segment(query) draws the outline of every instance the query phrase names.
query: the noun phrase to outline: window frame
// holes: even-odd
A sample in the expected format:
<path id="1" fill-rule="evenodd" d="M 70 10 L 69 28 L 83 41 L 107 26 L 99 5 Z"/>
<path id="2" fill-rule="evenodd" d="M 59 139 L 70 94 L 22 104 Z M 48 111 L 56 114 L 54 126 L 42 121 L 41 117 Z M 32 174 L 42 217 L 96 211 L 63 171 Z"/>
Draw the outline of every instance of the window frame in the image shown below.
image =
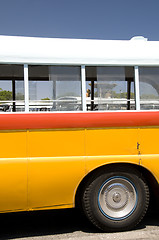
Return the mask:
<path id="1" fill-rule="evenodd" d="M 80 74 L 81 80 L 81 95 L 82 109 L 80 112 L 88 112 L 86 108 L 86 67 L 91 67 L 89 66 L 96 67 L 100 67 L 105 66 L 105 67 L 109 66 L 116 67 L 125 67 L 129 66 L 134 68 L 134 80 L 135 96 L 134 101 L 135 99 L 135 105 L 136 109 L 134 110 L 112 110 L 112 112 L 121 111 L 119 112 L 134 111 L 159 111 L 156 109 L 152 109 L 142 110 L 140 106 L 140 93 L 139 80 L 140 82 L 139 69 L 141 67 L 159 67 L 159 65 L 134 65 L 133 66 L 129 65 L 91 65 L 85 64 L 77 65 L 73 65 L 51 64 L 37 64 L 40 66 L 48 65 L 51 66 L 71 66 L 80 67 L 81 76 Z M 25 108 L 24 112 L 20 112 L 23 113 L 29 113 L 29 75 L 28 66 L 31 65 L 36 65 L 34 64 L 22 63 L 24 64 L 17 63 L 17 65 L 23 65 L 24 73 L 24 102 Z M 109 112 L 106 110 L 101 110 L 98 112 Z M 49 112 L 52 113 L 57 113 L 61 111 L 52 111 L 54 112 Z M 78 112 L 80 111 L 67 111 L 70 112 Z M 11 63 L 6 63 L 4 64 L 12 65 Z M 4 63 L 2 63 L 3 66 Z M 15 63 L 12 64 L 14 65 Z"/>

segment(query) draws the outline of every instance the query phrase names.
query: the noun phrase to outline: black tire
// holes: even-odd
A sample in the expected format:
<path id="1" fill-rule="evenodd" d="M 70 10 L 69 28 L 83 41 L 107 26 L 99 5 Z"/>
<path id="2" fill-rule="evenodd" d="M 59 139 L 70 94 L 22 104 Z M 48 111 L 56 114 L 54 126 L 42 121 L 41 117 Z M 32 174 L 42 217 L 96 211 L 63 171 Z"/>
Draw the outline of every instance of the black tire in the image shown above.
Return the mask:
<path id="1" fill-rule="evenodd" d="M 110 167 L 106 170 L 100 171 L 91 177 L 85 186 L 83 193 L 82 200 L 82 207 L 85 214 L 92 223 L 101 230 L 109 232 L 114 231 L 120 231 L 129 230 L 135 227 L 142 219 L 145 215 L 148 208 L 149 202 L 149 189 L 147 184 L 145 180 L 139 172 L 132 167 L 125 168 L 121 167 L 116 168 Z"/>

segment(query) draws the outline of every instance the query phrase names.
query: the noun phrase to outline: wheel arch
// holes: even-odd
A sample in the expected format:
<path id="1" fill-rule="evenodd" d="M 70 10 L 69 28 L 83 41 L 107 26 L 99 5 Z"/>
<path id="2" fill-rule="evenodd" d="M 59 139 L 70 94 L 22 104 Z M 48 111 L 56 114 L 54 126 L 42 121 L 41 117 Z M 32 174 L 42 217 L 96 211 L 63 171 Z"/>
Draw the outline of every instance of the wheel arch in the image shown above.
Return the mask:
<path id="1" fill-rule="evenodd" d="M 80 204 L 80 197 L 83 191 L 84 187 L 88 180 L 90 180 L 93 176 L 98 174 L 102 169 L 102 172 L 105 168 L 105 172 L 106 171 L 113 167 L 116 168 L 126 168 L 130 167 L 133 168 L 142 174 L 142 175 L 145 179 L 149 187 L 151 196 L 156 199 L 156 196 L 158 200 L 159 198 L 159 185 L 156 178 L 155 177 L 149 170 L 144 167 L 143 166 L 130 163 L 110 163 L 112 164 L 107 164 L 94 169 L 85 176 L 80 183 L 76 191 L 75 198 L 75 207 L 78 207 Z"/>

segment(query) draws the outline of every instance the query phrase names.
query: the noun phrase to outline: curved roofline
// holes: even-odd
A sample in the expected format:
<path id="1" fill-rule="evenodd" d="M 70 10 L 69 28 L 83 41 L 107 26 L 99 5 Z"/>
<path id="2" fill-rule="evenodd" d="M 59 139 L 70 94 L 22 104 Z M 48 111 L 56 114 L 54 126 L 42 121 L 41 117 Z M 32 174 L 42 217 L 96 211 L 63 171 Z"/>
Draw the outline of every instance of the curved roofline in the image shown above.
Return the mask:
<path id="1" fill-rule="evenodd" d="M 53 38 L 32 37 L 14 36 L 6 36 L 0 35 L 0 63 L 31 64 L 47 64 L 58 65 L 56 64 L 65 65 L 132 65 L 159 65 L 159 41 L 147 41 L 147 39 L 140 36 L 132 38 L 131 40 L 105 40 L 83 39 L 75 39 Z"/>

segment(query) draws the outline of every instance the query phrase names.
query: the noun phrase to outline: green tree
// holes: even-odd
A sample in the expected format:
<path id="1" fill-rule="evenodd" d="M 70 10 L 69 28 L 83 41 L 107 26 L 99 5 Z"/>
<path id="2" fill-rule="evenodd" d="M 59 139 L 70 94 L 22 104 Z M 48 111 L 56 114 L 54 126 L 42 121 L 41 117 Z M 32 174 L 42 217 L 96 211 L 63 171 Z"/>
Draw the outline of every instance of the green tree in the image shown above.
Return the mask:
<path id="1" fill-rule="evenodd" d="M 0 88 L 0 99 L 1 101 L 12 100 L 12 92 L 10 91 L 2 90 L 4 89 Z"/>
<path id="2" fill-rule="evenodd" d="M 43 98 L 40 100 L 50 100 L 50 98 L 46 97 L 47 98 Z"/>

